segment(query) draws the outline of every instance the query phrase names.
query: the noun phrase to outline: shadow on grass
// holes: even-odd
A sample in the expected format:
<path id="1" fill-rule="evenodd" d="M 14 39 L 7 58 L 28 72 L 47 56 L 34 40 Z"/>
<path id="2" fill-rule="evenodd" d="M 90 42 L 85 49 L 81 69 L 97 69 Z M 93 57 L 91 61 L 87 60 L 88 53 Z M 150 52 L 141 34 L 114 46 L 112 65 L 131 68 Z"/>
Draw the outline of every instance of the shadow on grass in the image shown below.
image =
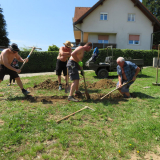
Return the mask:
<path id="1" fill-rule="evenodd" d="M 134 98 L 138 98 L 136 97 L 142 98 L 151 99 L 155 99 L 155 97 L 150 96 L 144 93 L 138 92 L 134 92 L 130 94 L 133 95 Z"/>
<path id="2" fill-rule="evenodd" d="M 41 102 L 44 104 L 53 104 L 53 102 L 51 100 L 53 96 L 52 97 L 50 96 L 46 97 L 48 96 L 39 97 L 35 96 L 36 97 L 29 95 L 28 95 L 24 97 L 19 97 L 9 98 L 6 100 L 11 101 L 22 101 L 26 100 L 32 103 Z"/>

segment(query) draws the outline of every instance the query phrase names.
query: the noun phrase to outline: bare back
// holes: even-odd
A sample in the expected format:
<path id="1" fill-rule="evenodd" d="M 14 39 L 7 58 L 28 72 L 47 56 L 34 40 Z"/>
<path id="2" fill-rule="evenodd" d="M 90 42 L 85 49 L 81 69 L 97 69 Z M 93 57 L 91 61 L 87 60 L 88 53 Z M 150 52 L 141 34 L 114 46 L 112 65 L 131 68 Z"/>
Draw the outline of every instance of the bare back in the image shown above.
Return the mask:
<path id="1" fill-rule="evenodd" d="M 85 51 L 83 46 L 80 46 L 76 48 L 71 54 L 70 60 L 72 60 L 76 62 L 82 61 L 84 55 L 84 51 Z"/>

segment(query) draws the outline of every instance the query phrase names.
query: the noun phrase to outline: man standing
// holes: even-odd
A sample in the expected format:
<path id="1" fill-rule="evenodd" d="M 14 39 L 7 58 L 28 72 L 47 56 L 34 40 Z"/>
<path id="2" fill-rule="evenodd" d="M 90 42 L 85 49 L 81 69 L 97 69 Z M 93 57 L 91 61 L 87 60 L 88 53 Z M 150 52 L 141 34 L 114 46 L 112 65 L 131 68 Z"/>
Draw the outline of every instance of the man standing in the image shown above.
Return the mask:
<path id="1" fill-rule="evenodd" d="M 122 57 L 118 57 L 120 58 L 117 58 L 117 62 L 118 66 L 117 65 L 118 80 L 119 80 L 117 84 L 117 87 L 121 87 L 119 90 L 119 91 L 124 97 L 125 98 L 130 98 L 131 96 L 129 92 L 129 88 L 132 83 L 136 80 L 136 77 L 140 71 L 140 68 L 136 65 L 133 63 L 129 61 L 124 61 L 126 60 Z M 127 84 L 122 87 L 121 86 L 122 85 L 130 81 L 132 80 L 133 81 Z"/>
<path id="2" fill-rule="evenodd" d="M 71 54 L 71 56 L 67 64 L 68 69 L 70 77 L 71 80 L 73 81 L 71 85 L 70 93 L 68 97 L 68 100 L 71 101 L 78 102 L 78 100 L 73 97 L 74 90 L 75 92 L 76 90 L 75 94 L 80 94 L 82 93 L 78 90 L 79 86 L 79 75 L 78 71 L 79 69 L 82 70 L 83 64 L 82 60 L 84 55 L 85 50 L 86 51 L 89 52 L 92 48 L 92 44 L 93 43 L 89 42 L 84 45 L 85 46 L 80 46 L 75 49 Z"/>
<path id="3" fill-rule="evenodd" d="M 67 81 L 67 66 L 66 68 L 68 58 L 71 56 L 72 49 L 70 48 L 74 46 L 70 41 L 65 41 L 67 42 L 63 43 L 65 46 L 60 48 L 59 50 L 59 54 L 57 58 L 56 69 L 56 75 L 58 75 L 59 90 L 62 90 L 61 77 L 61 73 L 63 70 L 63 73 L 65 77 L 66 84 L 66 86 L 68 82 Z"/>
<path id="4" fill-rule="evenodd" d="M 15 57 L 19 62 L 24 62 L 25 60 L 25 59 L 21 59 L 23 58 L 17 53 L 20 51 L 17 45 L 17 44 L 14 43 L 6 49 L 1 52 L 0 59 L 0 84 L 2 80 L 3 81 L 4 76 L 7 74 L 8 74 L 13 78 L 15 79 L 18 85 L 21 89 L 23 94 L 26 95 L 27 95 L 31 92 L 29 92 L 23 88 L 23 85 L 21 80 L 18 74 L 19 73 L 22 71 L 19 69 L 13 68 L 11 65 L 12 62 Z M 26 58 L 26 62 L 28 62 L 28 59 L 27 60 Z"/>

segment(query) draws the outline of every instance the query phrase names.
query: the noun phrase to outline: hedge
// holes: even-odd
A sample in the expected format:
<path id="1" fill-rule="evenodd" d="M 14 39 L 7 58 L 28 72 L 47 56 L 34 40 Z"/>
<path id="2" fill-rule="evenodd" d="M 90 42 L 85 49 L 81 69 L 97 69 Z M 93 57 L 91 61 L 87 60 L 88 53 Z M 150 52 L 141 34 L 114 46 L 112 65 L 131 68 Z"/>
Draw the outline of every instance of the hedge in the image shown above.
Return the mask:
<path id="1" fill-rule="evenodd" d="M 22 73 L 27 73 L 46 72 L 52 72 L 55 70 L 56 66 L 56 62 L 58 54 L 58 51 L 54 51 L 46 52 L 48 51 L 42 52 L 38 52 L 34 51 L 30 57 L 29 60 L 29 62 L 25 64 L 22 70 Z M 117 60 L 116 59 L 121 56 L 122 57 L 126 57 L 126 58 L 130 57 L 133 59 L 144 59 L 144 66 L 152 66 L 153 61 L 153 57 L 157 57 L 158 53 L 158 51 L 156 50 L 138 50 L 122 49 L 124 50 L 118 49 L 113 49 L 113 59 Z M 105 49 L 99 49 L 99 56 L 97 59 L 96 63 L 103 62 L 104 62 L 105 58 L 107 55 L 107 50 Z M 83 63 L 85 64 L 86 61 L 92 56 L 93 50 L 91 50 L 91 51 L 84 54 Z M 22 51 L 18 53 L 22 56 L 20 57 L 24 58 L 28 56 L 27 55 L 29 54 L 29 51 Z M 111 56 L 112 54 L 112 50 L 110 49 L 108 49 L 108 55 Z M 84 69 L 89 69 L 85 66 L 84 64 Z M 19 63 L 19 65 L 20 67 L 22 63 Z"/>

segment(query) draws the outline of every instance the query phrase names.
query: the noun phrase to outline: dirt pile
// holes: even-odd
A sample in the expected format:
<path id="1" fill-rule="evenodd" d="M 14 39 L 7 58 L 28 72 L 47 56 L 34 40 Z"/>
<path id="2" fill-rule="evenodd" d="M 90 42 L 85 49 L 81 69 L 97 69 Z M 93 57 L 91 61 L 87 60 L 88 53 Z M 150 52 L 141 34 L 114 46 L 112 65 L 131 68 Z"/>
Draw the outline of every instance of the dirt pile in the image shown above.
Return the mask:
<path id="1" fill-rule="evenodd" d="M 86 82 L 87 86 L 87 88 L 96 89 L 105 89 L 109 88 L 116 87 L 116 83 L 115 83 L 108 79 L 103 79 L 99 81 L 92 84 L 88 82 Z M 83 85 L 83 84 L 84 83 L 80 84 Z"/>
<path id="2" fill-rule="evenodd" d="M 110 80 L 106 79 L 103 79 L 99 81 L 94 83 L 86 82 L 87 86 L 87 88 L 94 89 L 105 89 L 109 88 L 116 87 L 116 83 L 115 83 Z M 35 84 L 33 88 L 38 89 L 58 89 L 59 85 L 58 86 L 58 81 L 53 81 L 50 79 L 48 79 L 43 82 L 39 84 Z M 82 81 L 80 84 L 80 87 L 84 88 L 82 87 L 84 87 L 84 83 Z M 65 88 L 65 84 L 62 84 L 62 88 Z"/>
<path id="3" fill-rule="evenodd" d="M 39 84 L 34 84 L 34 87 L 32 88 L 39 89 L 58 89 L 59 85 L 58 86 L 58 81 L 53 81 L 50 79 L 48 79 L 43 82 Z M 64 87 L 63 83 L 62 86 L 63 87 Z"/>

